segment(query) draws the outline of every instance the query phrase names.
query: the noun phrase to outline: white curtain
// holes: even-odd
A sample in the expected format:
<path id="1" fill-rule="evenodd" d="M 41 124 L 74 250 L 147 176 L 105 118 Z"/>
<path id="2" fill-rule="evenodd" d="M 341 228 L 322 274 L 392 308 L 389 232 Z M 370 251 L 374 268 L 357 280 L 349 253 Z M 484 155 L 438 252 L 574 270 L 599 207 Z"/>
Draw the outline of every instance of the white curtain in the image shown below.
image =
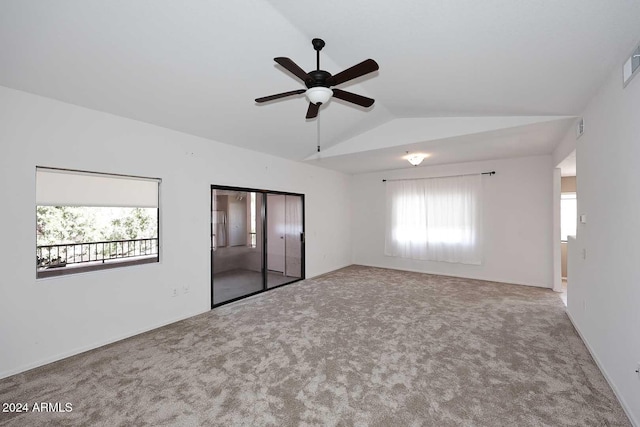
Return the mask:
<path id="1" fill-rule="evenodd" d="M 476 175 L 410 180 L 387 181 L 386 186 L 387 212 L 386 223 L 385 255 L 423 260 L 441 261 L 468 264 L 482 264 L 481 219 L 482 208 L 481 199 L 482 187 L 481 174 Z"/>

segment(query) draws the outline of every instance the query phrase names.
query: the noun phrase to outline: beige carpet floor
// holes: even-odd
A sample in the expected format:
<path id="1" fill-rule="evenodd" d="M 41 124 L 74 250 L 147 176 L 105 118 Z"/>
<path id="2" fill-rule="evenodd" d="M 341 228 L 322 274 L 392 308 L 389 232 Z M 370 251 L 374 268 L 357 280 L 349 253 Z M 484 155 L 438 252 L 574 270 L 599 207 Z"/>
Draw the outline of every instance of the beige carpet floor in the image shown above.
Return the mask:
<path id="1" fill-rule="evenodd" d="M 244 269 L 237 269 L 215 274 L 213 282 L 214 292 L 214 303 L 218 304 L 262 290 L 263 286 L 263 277 L 261 272 L 252 271 Z M 296 277 L 285 276 L 281 273 L 269 271 L 267 273 L 267 288 L 271 288 L 298 280 L 300 279 Z"/>
<path id="2" fill-rule="evenodd" d="M 204 425 L 241 426 L 626 426 L 631 425 L 565 314 L 559 294 L 544 289 L 357 266 L 353 266 L 310 280 L 301 281 L 212 311 L 202 315 L 0 381 L 0 402 L 71 402 L 73 412 L 12 414 L 0 413 L 0 424 L 15 426 L 59 425 L 82 426 L 197 426 Z"/>

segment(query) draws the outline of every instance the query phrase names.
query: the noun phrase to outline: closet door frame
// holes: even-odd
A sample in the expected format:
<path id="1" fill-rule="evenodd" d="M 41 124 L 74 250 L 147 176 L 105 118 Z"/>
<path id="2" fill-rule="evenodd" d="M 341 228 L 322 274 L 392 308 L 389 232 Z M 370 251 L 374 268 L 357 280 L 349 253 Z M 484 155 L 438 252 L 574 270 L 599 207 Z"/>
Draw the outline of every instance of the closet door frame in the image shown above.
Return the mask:
<path id="1" fill-rule="evenodd" d="M 209 194 L 210 200 L 210 291 L 211 309 L 255 295 L 297 282 L 305 279 L 306 275 L 306 229 L 305 206 L 305 195 L 301 193 L 297 193 L 281 191 L 240 187 L 220 185 L 211 185 Z M 262 246 L 262 289 L 252 293 L 218 303 L 214 303 L 214 273 L 213 226 L 213 190 L 221 190 L 258 193 L 262 198 L 260 217 L 262 224 L 262 242 L 255 243 Z M 300 197 L 302 205 L 302 224 L 301 247 L 301 278 L 286 283 L 268 288 L 267 277 L 268 272 L 267 265 L 267 219 L 267 195 L 270 194 Z"/>

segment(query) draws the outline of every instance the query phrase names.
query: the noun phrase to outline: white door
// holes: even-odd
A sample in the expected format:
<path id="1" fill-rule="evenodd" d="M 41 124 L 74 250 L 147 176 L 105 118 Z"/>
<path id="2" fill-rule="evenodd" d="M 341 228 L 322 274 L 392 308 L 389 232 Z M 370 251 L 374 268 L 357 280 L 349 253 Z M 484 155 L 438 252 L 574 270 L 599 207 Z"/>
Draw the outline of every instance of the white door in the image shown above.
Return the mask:
<path id="1" fill-rule="evenodd" d="M 267 269 L 272 271 L 283 272 L 285 271 L 285 195 L 267 194 Z"/>

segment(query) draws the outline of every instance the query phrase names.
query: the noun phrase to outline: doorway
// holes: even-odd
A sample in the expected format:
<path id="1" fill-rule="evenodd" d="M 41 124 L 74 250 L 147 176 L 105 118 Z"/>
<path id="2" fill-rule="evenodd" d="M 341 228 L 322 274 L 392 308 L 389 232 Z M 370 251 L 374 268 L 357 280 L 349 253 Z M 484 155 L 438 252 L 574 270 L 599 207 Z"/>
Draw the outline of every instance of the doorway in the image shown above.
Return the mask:
<path id="1" fill-rule="evenodd" d="M 569 293 L 568 289 L 570 280 L 568 264 L 569 242 L 575 239 L 577 232 L 577 181 L 576 150 L 574 150 L 562 161 L 557 165 L 554 174 L 554 274 L 554 290 L 560 293 L 563 303 L 568 306 Z"/>
<path id="2" fill-rule="evenodd" d="M 562 296 L 563 301 L 567 306 L 568 282 L 568 242 L 571 237 L 575 238 L 577 231 L 577 195 L 576 176 L 561 176 L 561 183 L 560 217 L 561 231 L 561 260 Z"/>
<path id="3" fill-rule="evenodd" d="M 211 186 L 211 308 L 304 279 L 304 195 L 264 190 L 222 186 Z"/>

